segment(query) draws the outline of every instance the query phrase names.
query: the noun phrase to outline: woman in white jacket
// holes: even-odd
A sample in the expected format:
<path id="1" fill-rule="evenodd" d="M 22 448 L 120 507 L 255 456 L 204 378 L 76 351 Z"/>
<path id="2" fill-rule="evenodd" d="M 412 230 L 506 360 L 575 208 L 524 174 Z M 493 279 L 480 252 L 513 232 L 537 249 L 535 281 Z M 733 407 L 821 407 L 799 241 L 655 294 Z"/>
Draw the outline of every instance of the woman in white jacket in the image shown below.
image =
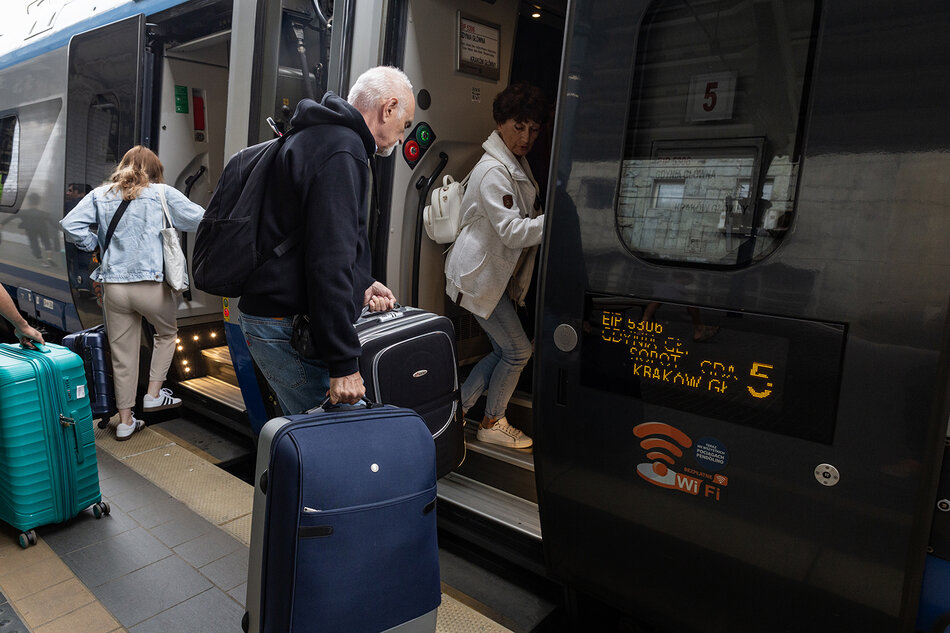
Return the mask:
<path id="1" fill-rule="evenodd" d="M 537 250 L 542 238 L 544 219 L 541 207 L 541 196 L 525 156 L 531 149 L 548 115 L 548 108 L 539 89 L 526 83 L 519 83 L 508 87 L 496 97 L 492 107 L 496 128 L 483 144 L 485 153 L 473 169 L 462 203 L 462 229 L 445 261 L 446 291 L 451 299 L 471 312 L 491 340 L 493 351 L 476 365 L 461 389 L 463 411 L 469 410 L 487 389 L 487 399 L 484 416 L 477 433 L 480 441 L 516 448 L 526 448 L 532 445 L 532 439 L 506 422 L 505 411 L 523 369 L 531 355 L 532 347 L 517 316 L 516 306 L 522 305 L 531 280 Z"/>

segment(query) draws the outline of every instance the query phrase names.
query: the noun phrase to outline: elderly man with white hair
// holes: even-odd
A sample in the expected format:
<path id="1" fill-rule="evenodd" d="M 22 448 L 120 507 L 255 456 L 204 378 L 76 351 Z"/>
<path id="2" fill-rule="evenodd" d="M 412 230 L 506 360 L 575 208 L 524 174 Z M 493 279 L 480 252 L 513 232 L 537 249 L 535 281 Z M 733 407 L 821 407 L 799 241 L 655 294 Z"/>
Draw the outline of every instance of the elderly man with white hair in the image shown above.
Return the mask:
<path id="1" fill-rule="evenodd" d="M 364 72 L 351 87 L 348 101 L 328 92 L 319 104 L 309 99 L 301 100 L 291 121 L 291 134 L 285 139 L 270 174 L 268 195 L 259 221 L 258 242 L 264 252 L 278 251 L 261 265 L 246 282 L 240 302 L 241 325 L 251 353 L 287 415 L 317 406 L 327 394 L 332 403 L 356 403 L 366 393 L 358 368 L 361 347 L 353 325 L 364 305 L 375 311 L 391 309 L 396 301 L 391 291 L 371 276 L 371 257 L 366 226 L 372 193 L 371 155 L 388 156 L 402 140 L 413 119 L 415 108 L 412 85 L 404 73 L 394 67 L 377 67 Z M 309 315 L 312 353 L 305 358 L 290 343 L 294 315 Z M 294 234 L 299 234 L 288 249 L 280 248 Z"/>

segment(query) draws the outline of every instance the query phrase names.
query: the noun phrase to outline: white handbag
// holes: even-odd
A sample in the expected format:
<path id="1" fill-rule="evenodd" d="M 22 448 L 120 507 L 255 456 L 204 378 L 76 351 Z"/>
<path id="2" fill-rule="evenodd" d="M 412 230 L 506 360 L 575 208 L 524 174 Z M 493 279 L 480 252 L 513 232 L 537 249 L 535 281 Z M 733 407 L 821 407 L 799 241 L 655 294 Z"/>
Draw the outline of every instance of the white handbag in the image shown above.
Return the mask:
<path id="1" fill-rule="evenodd" d="M 188 289 L 187 264 L 181 246 L 179 233 L 172 224 L 169 213 L 163 187 L 157 186 L 159 193 L 163 210 L 163 229 L 160 231 L 163 245 L 164 269 L 164 280 L 176 293 L 180 293 Z"/>
<path id="2" fill-rule="evenodd" d="M 462 199 L 471 173 L 460 182 L 455 181 L 452 176 L 446 175 L 443 179 L 443 186 L 432 191 L 430 200 L 431 204 L 426 206 L 423 212 L 423 222 L 426 232 L 430 239 L 440 244 L 454 243 L 461 229 Z"/>

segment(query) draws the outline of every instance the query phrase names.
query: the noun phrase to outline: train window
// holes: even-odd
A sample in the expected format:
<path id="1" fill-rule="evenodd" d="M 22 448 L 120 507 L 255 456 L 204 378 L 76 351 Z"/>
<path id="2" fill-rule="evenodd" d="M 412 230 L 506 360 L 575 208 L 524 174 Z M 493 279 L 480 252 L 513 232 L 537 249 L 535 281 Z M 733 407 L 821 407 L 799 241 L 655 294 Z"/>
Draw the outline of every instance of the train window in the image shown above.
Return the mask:
<path id="1" fill-rule="evenodd" d="M 640 28 L 616 218 L 618 229 L 626 246 L 638 256 L 662 263 L 738 267 L 765 257 L 775 249 L 786 232 L 794 212 L 799 169 L 802 110 L 816 32 L 815 0 L 782 0 L 762 4 L 753 0 L 712 0 L 699 3 L 682 0 L 654 1 Z"/>
<path id="2" fill-rule="evenodd" d="M 16 116 L 0 117 L 0 206 L 14 206 L 17 198 L 18 186 L 17 188 L 19 161 L 19 144 L 20 126 Z"/>
<path id="3" fill-rule="evenodd" d="M 140 103 L 142 81 L 145 16 L 141 14 L 73 36 L 70 42 L 67 79 L 65 183 L 94 188 L 106 180 L 124 153 L 143 138 Z"/>

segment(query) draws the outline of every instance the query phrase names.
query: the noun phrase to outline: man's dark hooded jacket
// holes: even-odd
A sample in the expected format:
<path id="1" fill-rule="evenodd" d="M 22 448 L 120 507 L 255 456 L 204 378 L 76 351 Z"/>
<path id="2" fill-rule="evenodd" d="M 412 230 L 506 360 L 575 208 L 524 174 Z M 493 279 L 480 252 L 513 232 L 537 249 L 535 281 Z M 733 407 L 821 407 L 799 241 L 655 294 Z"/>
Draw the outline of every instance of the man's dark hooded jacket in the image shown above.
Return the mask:
<path id="1" fill-rule="evenodd" d="M 263 253 L 273 248 L 295 232 L 301 232 L 301 241 L 287 253 L 267 260 L 247 281 L 239 305 L 241 311 L 253 316 L 290 318 L 297 313 L 310 314 L 312 341 L 320 359 L 327 364 L 332 378 L 356 373 L 361 349 L 353 324 L 362 308 L 364 292 L 374 281 L 371 275 L 371 259 L 366 228 L 370 181 L 368 157 L 375 153 L 376 143 L 361 114 L 338 95 L 328 93 L 320 104 L 307 98 L 300 102 L 291 121 L 292 134 L 285 140 L 270 175 L 269 194 L 260 219 L 258 242 Z"/>

